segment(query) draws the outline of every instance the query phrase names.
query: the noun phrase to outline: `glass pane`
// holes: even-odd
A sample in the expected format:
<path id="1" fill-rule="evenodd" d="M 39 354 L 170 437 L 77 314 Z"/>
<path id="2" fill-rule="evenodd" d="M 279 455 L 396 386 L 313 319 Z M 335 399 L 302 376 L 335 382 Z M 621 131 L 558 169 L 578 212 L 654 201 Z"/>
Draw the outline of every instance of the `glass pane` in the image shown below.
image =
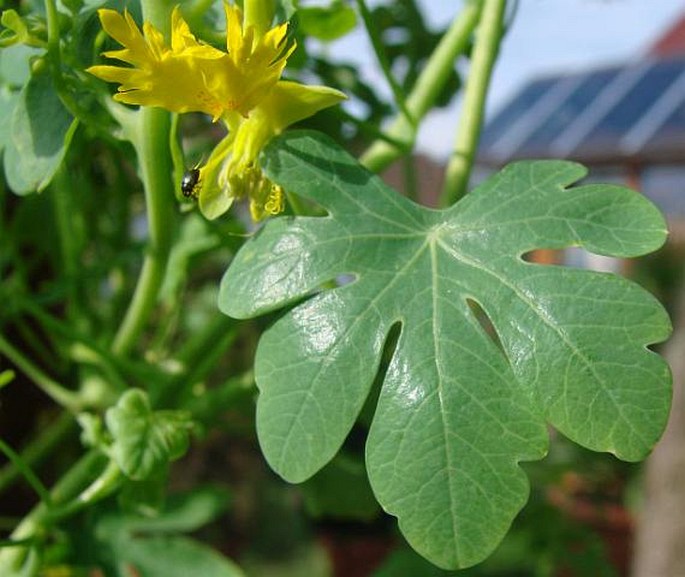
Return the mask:
<path id="1" fill-rule="evenodd" d="M 535 130 L 531 134 L 522 145 L 519 151 L 519 155 L 540 155 L 549 150 L 550 143 L 558 137 L 587 107 L 591 106 L 596 97 L 608 83 L 612 81 L 618 72 L 619 68 L 611 68 L 597 71 L 587 74 L 577 87 L 557 109 Z"/>
<path id="2" fill-rule="evenodd" d="M 577 148 L 595 148 L 611 146 L 615 149 L 620 138 L 649 110 L 652 105 L 679 75 L 683 68 L 683 60 L 670 60 L 657 63 L 651 67 L 635 85 L 604 117 L 595 127 L 585 140 Z"/>
<path id="3" fill-rule="evenodd" d="M 540 99 L 549 89 L 554 84 L 558 81 L 558 77 L 552 77 L 534 81 L 527 85 L 506 105 L 498 112 L 492 120 L 487 123 L 481 137 L 480 145 L 482 150 L 486 150 L 500 139 L 503 135 L 518 118 L 537 103 Z"/>

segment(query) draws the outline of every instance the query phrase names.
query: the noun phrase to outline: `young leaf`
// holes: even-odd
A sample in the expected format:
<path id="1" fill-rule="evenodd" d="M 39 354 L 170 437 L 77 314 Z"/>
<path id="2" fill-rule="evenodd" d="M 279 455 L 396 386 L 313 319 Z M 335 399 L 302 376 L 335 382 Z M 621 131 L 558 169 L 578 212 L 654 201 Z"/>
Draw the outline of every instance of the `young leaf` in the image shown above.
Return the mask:
<path id="1" fill-rule="evenodd" d="M 666 339 L 670 330 L 669 318 L 654 298 L 632 282 L 613 275 L 526 262 L 522 256 L 534 249 L 580 246 L 594 253 L 628 258 L 657 249 L 667 234 L 662 216 L 648 200 L 633 191 L 614 185 L 569 186 L 586 174 L 582 166 L 566 161 L 521 162 L 507 166 L 448 210 L 434 211 L 415 205 L 390 189 L 331 141 L 320 135 L 293 132 L 274 141 L 264 154 L 263 166 L 272 181 L 327 208 L 328 217 L 275 218 L 242 247 L 222 281 L 219 304 L 224 313 L 243 319 L 303 300 L 265 332 L 258 347 L 255 370 L 258 388 L 257 426 L 262 449 L 271 466 L 288 481 L 301 482 L 326 464 L 338 450 L 359 414 L 377 370 L 388 333 L 396 323 L 402 328 L 381 391 L 367 443 L 367 466 L 373 490 L 385 510 L 398 517 L 403 533 L 415 549 L 443 568 L 465 567 L 479 562 L 493 550 L 528 497 L 528 482 L 518 462 L 543 458 L 547 445 L 547 422 L 583 446 L 631 461 L 643 458 L 655 444 L 665 425 L 670 403 L 670 373 L 664 361 L 645 346 Z M 497 338 L 479 321 L 474 303 L 487 315 Z M 320 287 L 345 275 L 353 281 L 326 291 Z"/>
<path id="2" fill-rule="evenodd" d="M 189 441 L 189 431 L 193 426 L 188 414 L 182 411 L 152 411 L 146 393 L 138 389 L 131 389 L 123 394 L 115 407 L 108 410 L 106 414 L 106 424 L 113 438 L 112 449 L 112 456 L 126 476 L 137 481 L 146 479 L 153 473 L 184 454 L 187 449 Z"/>
<path id="3" fill-rule="evenodd" d="M 311 36 L 323 41 L 332 41 L 344 36 L 356 27 L 356 12 L 350 7 L 338 0 L 336 0 L 326 7 L 318 6 L 303 6 L 298 9 L 297 14 L 299 26 L 305 36 Z"/>
<path id="4" fill-rule="evenodd" d="M 35 74 L 24 87 L 14 108 L 11 120 L 10 137 L 5 144 L 4 166 L 8 184 L 15 193 L 22 195 L 37 191 L 42 191 L 50 182 L 61 164 L 76 128 L 77 123 L 63 105 L 54 89 L 50 75 L 46 73 Z"/>

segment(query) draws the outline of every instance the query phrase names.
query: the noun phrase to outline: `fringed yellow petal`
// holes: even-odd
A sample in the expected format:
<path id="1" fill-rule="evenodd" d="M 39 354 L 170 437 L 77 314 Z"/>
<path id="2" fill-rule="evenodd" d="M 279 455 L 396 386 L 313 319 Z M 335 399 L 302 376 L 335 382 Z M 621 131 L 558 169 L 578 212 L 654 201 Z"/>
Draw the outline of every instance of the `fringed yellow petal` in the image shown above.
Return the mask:
<path id="1" fill-rule="evenodd" d="M 125 50 L 108 53 L 113 57 L 132 64 L 144 63 L 153 57 L 148 45 L 135 22 L 128 12 L 125 12 L 123 16 L 114 10 L 104 9 L 99 9 L 98 13 L 103 29 L 113 38 L 125 47 Z"/>
<path id="2" fill-rule="evenodd" d="M 263 36 L 262 43 L 275 49 L 281 50 L 282 44 L 287 34 L 288 30 L 288 24 L 284 23 L 271 29 Z"/>
<path id="3" fill-rule="evenodd" d="M 197 40 L 190 30 L 188 25 L 183 18 L 178 4 L 172 11 L 171 40 L 171 46 L 172 52 L 180 52 L 186 49 L 200 46 Z"/>
<path id="4" fill-rule="evenodd" d="M 287 32 L 287 25 L 278 26 L 263 35 L 255 35 L 254 26 L 244 31 L 242 24 L 242 13 L 238 7 L 225 3 L 227 23 L 227 53 L 197 42 L 177 7 L 173 10 L 171 47 L 167 46 L 161 33 L 148 23 L 144 23 L 142 35 L 129 13 L 121 15 L 114 11 L 104 9 L 99 12 L 105 30 L 124 46 L 122 50 L 105 52 L 106 56 L 118 59 L 133 65 L 127 79 L 123 73 L 115 77 L 109 70 L 103 79 L 124 84 L 119 91 L 126 92 L 126 96 L 119 96 L 119 100 L 134 104 L 159 106 L 175 112 L 201 111 L 211 115 L 214 120 L 233 110 L 247 117 L 278 81 L 294 45 L 285 50 L 281 43 Z M 136 87 L 134 80 L 143 83 Z M 134 69 L 145 74 L 134 74 Z M 100 69 L 94 68 L 96 76 Z"/>
<path id="5" fill-rule="evenodd" d="M 161 60 L 165 53 L 169 52 L 169 48 L 165 44 L 164 36 L 153 26 L 146 21 L 143 26 L 143 32 L 153 59 L 157 60 Z"/>
<path id="6" fill-rule="evenodd" d="M 123 45 L 132 46 L 143 41 L 142 37 L 138 28 L 135 24 L 131 27 L 127 11 L 123 15 L 114 10 L 108 9 L 99 9 L 98 14 L 102 27 L 108 35 Z"/>
<path id="7" fill-rule="evenodd" d="M 242 20 L 242 14 L 239 8 L 224 1 L 224 9 L 226 18 L 227 30 L 227 43 L 226 45 L 228 53 L 237 56 L 241 49 L 243 41 Z"/>

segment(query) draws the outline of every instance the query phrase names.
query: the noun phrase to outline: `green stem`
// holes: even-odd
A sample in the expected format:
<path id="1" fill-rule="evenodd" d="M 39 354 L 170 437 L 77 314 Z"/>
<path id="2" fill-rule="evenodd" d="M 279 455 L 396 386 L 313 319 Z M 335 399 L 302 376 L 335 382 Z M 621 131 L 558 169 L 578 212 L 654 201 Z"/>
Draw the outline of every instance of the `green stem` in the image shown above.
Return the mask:
<path id="1" fill-rule="evenodd" d="M 275 11 L 276 2 L 272 0 L 246 0 L 243 2 L 244 20 L 244 27 L 254 26 L 256 33 L 262 35 L 266 33 L 272 23 Z"/>
<path id="2" fill-rule="evenodd" d="M 84 116 L 82 108 L 73 97 L 73 93 L 65 85 L 62 69 L 60 38 L 59 13 L 57 9 L 55 0 L 45 0 L 45 6 L 47 25 L 47 52 L 51 73 L 57 94 L 60 100 L 65 107 L 75 118 L 79 120 Z"/>
<path id="3" fill-rule="evenodd" d="M 25 374 L 42 390 L 56 402 L 74 413 L 82 409 L 82 400 L 78 394 L 65 388 L 46 375 L 18 350 L 14 347 L 0 334 L 0 352 L 5 356 Z"/>
<path id="4" fill-rule="evenodd" d="M 72 415 L 67 412 L 62 412 L 58 418 L 45 429 L 21 451 L 21 457 L 24 463 L 28 466 L 35 466 L 52 453 L 55 448 L 59 446 L 70 433 L 75 430 L 75 422 Z M 20 477 L 20 469 L 13 463 L 9 463 L 0 469 L 0 494 L 9 488 Z"/>
<path id="5" fill-rule="evenodd" d="M 356 126 L 360 134 L 370 139 L 387 142 L 395 148 L 402 151 L 406 148 L 405 143 L 397 139 L 379 129 L 376 124 L 365 120 L 361 120 L 352 114 L 339 107 L 333 109 L 333 113 L 338 116 L 343 120 Z"/>
<path id="6" fill-rule="evenodd" d="M 97 502 L 105 498 L 118 489 L 124 476 L 115 461 L 110 461 L 103 471 L 93 482 L 74 498 L 61 506 L 49 509 L 45 517 L 46 524 L 53 523 L 57 521 L 62 520 L 74 515 L 88 506 Z"/>
<path id="7" fill-rule="evenodd" d="M 178 352 L 176 358 L 183 368 L 182 372 L 164 385 L 164 390 L 160 392 L 164 398 L 152 398 L 153 404 L 161 404 L 170 408 L 177 408 L 188 389 L 201 380 L 215 367 L 218 361 L 226 352 L 238 334 L 236 321 L 223 315 L 217 315 L 203 330 L 188 340 Z"/>
<path id="8" fill-rule="evenodd" d="M 169 136 L 171 129 L 170 114 L 161 109 L 144 106 L 139 112 L 136 126 L 129 136 L 136 150 L 141 169 L 148 215 L 148 227 L 149 239 L 146 253 L 136 288 L 128 309 L 113 341 L 112 349 L 115 355 L 126 356 L 134 346 L 155 306 L 168 263 L 175 221 L 174 187 L 171 178 L 173 169 L 169 145 Z M 166 0 L 142 0 L 143 18 L 169 38 L 170 34 L 170 16 L 173 3 Z"/>
<path id="9" fill-rule="evenodd" d="M 150 23 L 162 33 L 169 42 L 171 33 L 171 13 L 174 6 L 178 4 L 177 0 L 141 0 L 143 20 Z"/>
<path id="10" fill-rule="evenodd" d="M 63 264 L 69 285 L 69 300 L 75 297 L 72 284 L 78 270 L 78 249 L 76 239 L 73 233 L 73 219 L 79 213 L 73 209 L 71 194 L 71 186 L 66 167 L 62 166 L 57 172 L 53 180 L 53 193 L 57 225 L 59 232 Z"/>
<path id="11" fill-rule="evenodd" d="M 187 200 L 183 196 L 180 186 L 182 179 L 187 168 L 183 149 L 181 143 L 179 132 L 180 114 L 175 113 L 171 115 L 171 124 L 169 138 L 169 146 L 173 168 L 174 192 L 177 201 Z"/>
<path id="12" fill-rule="evenodd" d="M 81 492 L 86 485 L 102 471 L 104 456 L 97 451 L 91 451 L 81 458 L 59 481 L 50 493 L 51 502 L 56 505 L 69 501 Z M 27 540 L 33 541 L 34 536 L 39 536 L 46 530 L 50 509 L 46 504 L 41 502 L 24 518 L 14 530 L 10 537 L 12 541 L 17 542 Z M 0 575 L 20 575 L 22 566 L 26 558 L 28 551 L 24 546 L 0 549 Z"/>
<path id="13" fill-rule="evenodd" d="M 412 200 L 417 201 L 418 199 L 418 195 L 416 171 L 417 167 L 415 158 L 411 156 L 408 156 L 403 159 L 402 165 L 403 179 L 403 191 L 406 196 Z"/>
<path id="14" fill-rule="evenodd" d="M 170 116 L 168 112 L 154 108 L 145 108 L 140 111 L 138 128 L 132 140 L 140 162 L 148 215 L 148 229 L 149 237 L 147 249 L 139 279 L 131 302 L 113 342 L 112 351 L 117 355 L 126 356 L 135 344 L 155 306 L 168 263 L 175 220 L 173 185 L 171 179 L 172 165 L 169 147 Z"/>
<path id="15" fill-rule="evenodd" d="M 46 333 L 44 338 L 39 338 L 36 332 L 35 326 L 31 326 L 23 317 L 18 316 L 13 324 L 16 327 L 18 340 L 22 341 L 22 350 L 31 357 L 35 361 L 40 361 L 43 367 L 56 374 L 63 374 L 66 368 L 66 364 L 63 359 L 55 354 L 54 340 L 51 334 Z M 46 338 L 49 343 L 46 343 Z"/>
<path id="16" fill-rule="evenodd" d="M 56 73 L 60 74 L 61 58 L 59 43 L 60 39 L 59 22 L 59 15 L 56 6 L 55 0 L 45 0 L 45 5 L 47 25 L 47 49 Z"/>
<path id="17" fill-rule="evenodd" d="M 86 362 L 98 366 L 103 372 L 103 376 L 120 392 L 127 388 L 127 380 L 132 378 L 146 380 L 159 378 L 162 373 L 148 364 L 114 356 L 110 351 L 100 346 L 94 341 L 81 334 L 71 326 L 52 316 L 30 299 L 20 299 L 20 308 L 32 316 L 40 325 L 46 334 L 52 334 L 68 341 L 69 358 L 78 363 Z"/>
<path id="18" fill-rule="evenodd" d="M 359 12 L 362 17 L 368 35 L 382 71 L 392 91 L 396 105 L 404 118 L 412 127 L 416 128 L 416 123 L 411 113 L 407 108 L 405 99 L 402 88 L 400 87 L 391 71 L 389 63 L 387 59 L 383 44 L 370 12 L 364 0 L 357 0 L 357 5 Z"/>
<path id="19" fill-rule="evenodd" d="M 455 145 L 446 170 L 445 182 L 440 201 L 442 206 L 449 206 L 465 194 L 479 140 L 488 89 L 494 64 L 496 60 L 502 35 L 506 0 L 485 0 L 470 67 Z"/>
<path id="20" fill-rule="evenodd" d="M 67 286 L 67 294 L 66 303 L 69 318 L 77 321 L 77 325 L 87 325 L 89 316 L 85 312 L 81 313 L 81 308 L 84 301 L 80 294 L 79 279 L 80 261 L 80 247 L 83 236 L 83 216 L 79 210 L 74 207 L 73 196 L 73 183 L 66 166 L 62 165 L 55 175 L 52 184 L 54 205 L 62 257 L 64 275 Z"/>
<path id="21" fill-rule="evenodd" d="M 482 0 L 471 0 L 464 7 L 445 34 L 429 59 L 415 86 L 406 101 L 406 108 L 416 125 L 410 123 L 403 114 L 398 115 L 387 131 L 390 140 L 396 140 L 406 143 L 404 148 L 398 147 L 385 140 L 379 140 L 373 143 L 363 155 L 360 160 L 366 167 L 375 172 L 380 172 L 412 147 L 416 137 L 418 124 L 435 103 L 453 68 L 456 58 L 465 51 L 473 31 L 478 22 L 482 6 Z"/>
<path id="22" fill-rule="evenodd" d="M 23 458 L 6 443 L 0 438 L 0 451 L 4 453 L 17 470 L 22 474 L 27 482 L 34 490 L 42 501 L 47 504 L 50 504 L 50 496 L 44 485 Z"/>

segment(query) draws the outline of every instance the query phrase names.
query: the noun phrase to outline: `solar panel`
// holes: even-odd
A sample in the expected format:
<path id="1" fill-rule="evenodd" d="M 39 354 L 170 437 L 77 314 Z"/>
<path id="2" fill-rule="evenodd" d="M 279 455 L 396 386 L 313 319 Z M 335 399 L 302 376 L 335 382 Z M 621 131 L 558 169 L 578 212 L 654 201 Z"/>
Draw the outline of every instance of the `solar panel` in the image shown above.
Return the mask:
<path id="1" fill-rule="evenodd" d="M 541 99 L 551 86 L 558 81 L 558 77 L 547 77 L 549 78 L 539 79 L 532 82 L 522 89 L 491 121 L 486 124 L 481 136 L 480 145 L 483 149 L 494 145 L 504 133 L 508 131 L 521 115 L 527 110 L 534 106 Z"/>
<path id="2" fill-rule="evenodd" d="M 642 144 L 641 155 L 651 158 L 658 158 L 664 162 L 681 159 L 685 151 L 685 66 L 678 79 L 671 87 L 670 94 L 665 94 L 663 100 L 662 107 L 664 111 L 663 118 L 657 118 L 651 135 L 647 135 Z"/>
<path id="3" fill-rule="evenodd" d="M 685 146 L 685 92 L 679 106 L 677 106 L 659 130 L 649 139 L 645 145 L 646 149 L 655 148 L 660 142 L 662 149 L 667 144 L 680 148 L 681 152 Z"/>
<path id="4" fill-rule="evenodd" d="M 531 82 L 485 126 L 478 159 L 491 164 L 502 164 L 517 158 L 571 158 L 590 163 L 619 163 L 627 160 L 657 162 L 685 161 L 685 57 L 658 60 L 648 59 L 635 61 L 626 66 L 607 68 L 574 75 L 561 75 Z"/>
<path id="5" fill-rule="evenodd" d="M 590 106 L 602 88 L 611 82 L 617 74 L 619 69 L 615 67 L 597 71 L 582 75 L 576 89 L 566 98 L 542 124 L 538 126 L 520 146 L 517 152 L 518 157 L 528 156 L 528 157 L 544 155 L 548 154 L 551 143 L 573 123 L 581 112 Z"/>
<path id="6" fill-rule="evenodd" d="M 585 156 L 589 154 L 605 154 L 609 151 L 616 152 L 619 147 L 621 137 L 627 133 L 651 108 L 660 97 L 678 77 L 683 68 L 683 61 L 661 61 L 651 66 L 637 83 L 607 113 L 595 126 L 571 154 L 575 153 Z"/>

